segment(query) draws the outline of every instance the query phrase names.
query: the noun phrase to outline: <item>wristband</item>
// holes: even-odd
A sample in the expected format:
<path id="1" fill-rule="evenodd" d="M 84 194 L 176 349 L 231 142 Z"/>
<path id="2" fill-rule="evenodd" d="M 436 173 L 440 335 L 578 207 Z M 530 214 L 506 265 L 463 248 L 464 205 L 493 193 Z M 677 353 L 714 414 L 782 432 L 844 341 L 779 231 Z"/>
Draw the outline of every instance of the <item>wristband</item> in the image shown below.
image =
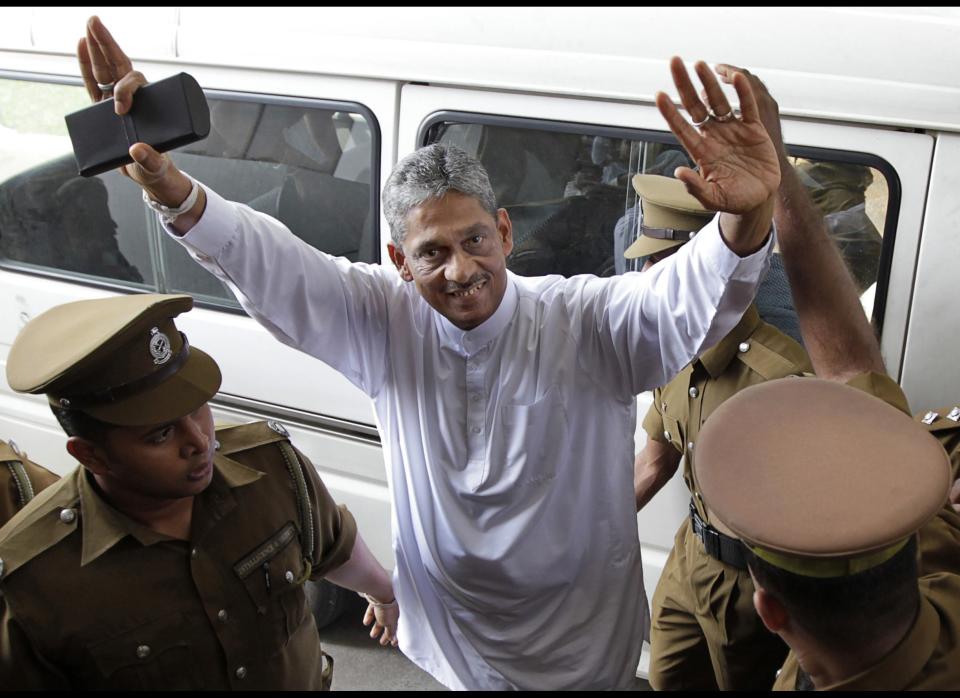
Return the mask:
<path id="1" fill-rule="evenodd" d="M 196 203 L 199 196 L 200 189 L 198 183 L 191 178 L 191 189 L 186 199 L 178 207 L 168 207 L 150 198 L 146 190 L 142 190 L 142 197 L 145 204 L 160 215 L 165 224 L 171 224 L 176 218 L 192 209 Z"/>

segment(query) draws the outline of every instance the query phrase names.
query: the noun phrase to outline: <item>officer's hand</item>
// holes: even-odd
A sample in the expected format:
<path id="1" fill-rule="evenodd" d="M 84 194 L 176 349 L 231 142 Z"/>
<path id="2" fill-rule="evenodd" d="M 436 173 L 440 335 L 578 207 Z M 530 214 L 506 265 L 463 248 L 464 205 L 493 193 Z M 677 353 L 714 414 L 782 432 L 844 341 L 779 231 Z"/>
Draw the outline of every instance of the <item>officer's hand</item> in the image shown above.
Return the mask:
<path id="1" fill-rule="evenodd" d="M 87 23 L 85 37 L 79 40 L 77 54 L 81 74 L 88 93 L 92 101 L 97 102 L 113 98 L 117 115 L 127 114 L 132 106 L 135 91 L 148 83 L 143 74 L 133 69 L 132 62 L 97 16 L 92 16 Z M 177 206 L 188 197 L 192 185 L 190 180 L 177 169 L 166 155 L 161 154 L 145 143 L 139 143 L 132 145 L 129 152 L 135 163 L 120 168 L 123 173 L 145 189 L 153 199 L 168 206 Z M 100 85 L 113 86 L 112 90 L 101 89 Z"/>
<path id="2" fill-rule="evenodd" d="M 368 626 L 373 622 L 373 626 L 370 633 L 370 637 L 375 639 L 379 637 L 379 642 L 382 646 L 391 645 L 396 647 L 398 643 L 397 634 L 397 628 L 399 616 L 399 607 L 395 599 L 391 604 L 377 604 L 369 602 L 363 618 L 363 625 Z"/>
<path id="3" fill-rule="evenodd" d="M 687 190 L 708 209 L 735 214 L 746 214 L 766 205 L 779 186 L 780 170 L 776 149 L 759 117 L 758 107 L 748 78 L 742 72 L 733 72 L 730 79 L 739 97 L 741 115 L 736 115 L 726 98 L 715 76 L 705 62 L 699 60 L 694 66 L 704 87 L 707 105 L 700 100 L 680 57 L 673 57 L 670 64 L 672 76 L 683 106 L 695 123 L 702 124 L 696 128 L 685 120 L 666 94 L 659 91 L 656 96 L 657 107 L 673 132 L 698 166 L 699 172 L 685 167 L 676 168 L 674 175 L 686 185 Z"/>
<path id="4" fill-rule="evenodd" d="M 727 84 L 733 84 L 733 76 L 738 72 L 746 76 L 757 104 L 760 119 L 772 141 L 780 157 L 781 167 L 785 161 L 786 152 L 783 140 L 778 105 L 763 82 L 757 76 L 742 68 L 727 64 L 719 64 L 714 68 L 722 81 Z"/>

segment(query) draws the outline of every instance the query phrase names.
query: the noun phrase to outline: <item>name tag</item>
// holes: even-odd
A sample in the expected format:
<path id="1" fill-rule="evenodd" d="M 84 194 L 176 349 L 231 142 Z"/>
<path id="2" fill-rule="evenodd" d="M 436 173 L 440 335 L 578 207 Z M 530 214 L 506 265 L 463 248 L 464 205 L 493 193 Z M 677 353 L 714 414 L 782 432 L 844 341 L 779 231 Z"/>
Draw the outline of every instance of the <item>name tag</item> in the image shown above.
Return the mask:
<path id="1" fill-rule="evenodd" d="M 287 524 L 279 531 L 250 554 L 237 563 L 234 567 L 234 571 L 241 579 L 246 577 L 253 571 L 278 554 L 296 535 L 296 528 L 292 522 Z"/>

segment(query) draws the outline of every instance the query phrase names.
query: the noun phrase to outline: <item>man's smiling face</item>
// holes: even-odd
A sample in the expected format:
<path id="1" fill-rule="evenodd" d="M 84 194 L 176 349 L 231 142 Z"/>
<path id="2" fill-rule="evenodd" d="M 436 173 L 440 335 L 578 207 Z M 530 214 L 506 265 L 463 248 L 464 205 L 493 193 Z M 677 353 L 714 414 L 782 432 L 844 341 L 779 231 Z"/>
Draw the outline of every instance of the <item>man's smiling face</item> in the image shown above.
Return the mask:
<path id="1" fill-rule="evenodd" d="M 496 219 L 486 211 L 477 199 L 455 191 L 450 191 L 440 198 L 430 198 L 410 211 L 406 220 L 406 233 L 401 249 L 391 244 L 389 248 L 390 256 L 405 280 L 414 282 L 419 292 L 430 305 L 460 329 L 469 330 L 481 324 L 493 314 L 499 306 L 506 288 L 506 258 L 512 249 L 512 228 L 507 211 L 499 209 Z"/>

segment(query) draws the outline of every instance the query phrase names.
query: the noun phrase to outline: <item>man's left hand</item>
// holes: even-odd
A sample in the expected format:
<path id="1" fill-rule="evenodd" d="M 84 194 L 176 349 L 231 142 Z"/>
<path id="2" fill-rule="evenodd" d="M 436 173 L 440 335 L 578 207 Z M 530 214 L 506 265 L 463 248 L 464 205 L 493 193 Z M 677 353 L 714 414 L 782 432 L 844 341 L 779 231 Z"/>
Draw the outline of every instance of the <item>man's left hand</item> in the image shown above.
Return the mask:
<path id="1" fill-rule="evenodd" d="M 741 114 L 737 115 L 727 100 L 713 71 L 701 60 L 694 65 L 703 86 L 707 104 L 700 100 L 680 57 L 673 57 L 670 63 L 671 72 L 683 106 L 698 127 L 687 122 L 667 95 L 660 91 L 656 96 L 656 104 L 669 126 L 698 166 L 699 172 L 685 167 L 677 168 L 674 175 L 685 184 L 689 192 L 708 209 L 736 214 L 747 214 L 766 204 L 779 185 L 780 171 L 776 150 L 759 116 L 758 108 L 748 78 L 738 71 L 730 77 L 739 97 Z"/>

